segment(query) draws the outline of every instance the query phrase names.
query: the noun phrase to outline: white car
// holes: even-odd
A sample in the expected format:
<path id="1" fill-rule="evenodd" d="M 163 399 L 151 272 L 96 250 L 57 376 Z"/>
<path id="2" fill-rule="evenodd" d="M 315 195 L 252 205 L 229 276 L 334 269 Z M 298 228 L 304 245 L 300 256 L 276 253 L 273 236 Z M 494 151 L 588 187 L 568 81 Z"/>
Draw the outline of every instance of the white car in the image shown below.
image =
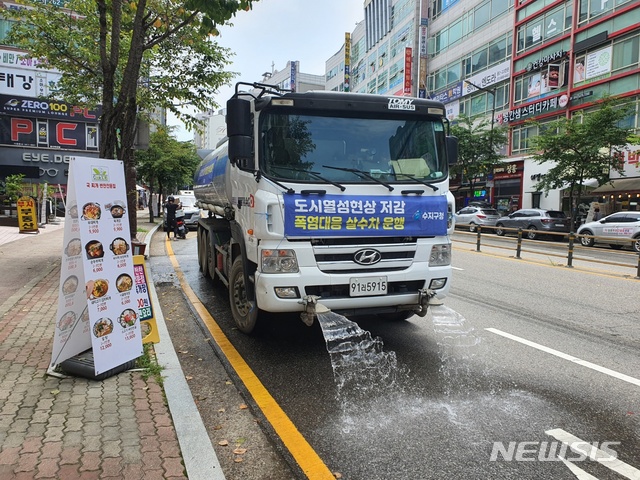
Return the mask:
<path id="1" fill-rule="evenodd" d="M 577 232 L 582 245 L 590 247 L 597 243 L 609 244 L 612 248 L 619 249 L 625 246 L 631 246 L 636 252 L 640 253 L 640 211 L 627 211 L 612 214 L 600 220 L 587 223 L 579 227 Z"/>

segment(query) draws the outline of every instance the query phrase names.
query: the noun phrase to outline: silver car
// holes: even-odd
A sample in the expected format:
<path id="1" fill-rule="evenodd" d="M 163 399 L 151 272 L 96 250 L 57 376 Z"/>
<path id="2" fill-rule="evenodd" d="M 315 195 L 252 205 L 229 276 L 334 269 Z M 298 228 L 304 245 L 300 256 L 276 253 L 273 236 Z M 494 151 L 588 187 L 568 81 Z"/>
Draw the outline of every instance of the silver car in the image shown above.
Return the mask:
<path id="1" fill-rule="evenodd" d="M 525 235 L 527 239 L 533 240 L 546 233 L 564 233 L 568 234 L 570 231 L 570 220 L 562 211 L 539 209 L 521 209 L 514 212 L 497 220 L 496 225 L 495 233 L 500 236 L 508 232 L 515 233 L 519 229 L 526 230 Z"/>
<path id="2" fill-rule="evenodd" d="M 458 211 L 455 215 L 456 226 L 468 227 L 470 232 L 475 232 L 478 226 L 484 227 L 487 226 L 494 227 L 499 217 L 499 214 L 497 210 L 489 207 L 473 206 L 468 206 Z"/>
<path id="3" fill-rule="evenodd" d="M 597 243 L 609 244 L 611 248 L 619 249 L 625 246 L 632 246 L 635 251 L 640 253 L 640 212 L 632 211 L 614 213 L 600 220 L 587 223 L 579 227 L 577 231 L 578 235 L 587 235 L 579 237 L 582 245 L 589 247 Z"/>

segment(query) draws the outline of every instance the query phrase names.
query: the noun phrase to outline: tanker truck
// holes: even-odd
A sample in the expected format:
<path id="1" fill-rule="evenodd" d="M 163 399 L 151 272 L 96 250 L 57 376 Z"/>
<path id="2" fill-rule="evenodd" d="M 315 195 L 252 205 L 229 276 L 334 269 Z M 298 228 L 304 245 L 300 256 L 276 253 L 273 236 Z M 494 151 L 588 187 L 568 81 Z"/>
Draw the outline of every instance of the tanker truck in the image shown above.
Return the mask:
<path id="1" fill-rule="evenodd" d="M 449 190 L 448 168 L 457 158 L 457 138 L 449 136 L 444 104 L 427 99 L 329 91 L 289 92 L 272 85 L 238 83 L 226 106 L 227 137 L 200 163 L 193 182 L 197 205 L 204 210 L 197 227 L 198 266 L 203 275 L 228 289 L 230 309 L 238 329 L 249 335 L 265 312 L 298 314 L 309 326 L 320 311 L 335 311 L 356 321 L 359 315 L 378 315 L 390 320 L 404 320 L 416 314 L 424 317 L 430 304 L 441 303 L 450 288 L 454 200 Z"/>

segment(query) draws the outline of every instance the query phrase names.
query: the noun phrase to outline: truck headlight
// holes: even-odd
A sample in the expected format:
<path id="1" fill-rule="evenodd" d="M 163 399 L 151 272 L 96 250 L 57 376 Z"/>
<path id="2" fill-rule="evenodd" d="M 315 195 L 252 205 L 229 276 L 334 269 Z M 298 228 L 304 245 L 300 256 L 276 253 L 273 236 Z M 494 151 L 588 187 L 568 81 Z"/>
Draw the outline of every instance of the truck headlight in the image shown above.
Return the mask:
<path id="1" fill-rule="evenodd" d="M 451 264 L 451 248 L 450 244 L 437 244 L 432 246 L 431 252 L 429 260 L 429 266 L 433 267 L 436 266 L 446 266 Z"/>
<path id="2" fill-rule="evenodd" d="M 267 273 L 295 273 L 299 272 L 299 269 L 296 256 L 294 250 L 288 249 L 274 249 L 276 250 L 263 249 L 261 252 L 261 260 L 262 272 Z"/>

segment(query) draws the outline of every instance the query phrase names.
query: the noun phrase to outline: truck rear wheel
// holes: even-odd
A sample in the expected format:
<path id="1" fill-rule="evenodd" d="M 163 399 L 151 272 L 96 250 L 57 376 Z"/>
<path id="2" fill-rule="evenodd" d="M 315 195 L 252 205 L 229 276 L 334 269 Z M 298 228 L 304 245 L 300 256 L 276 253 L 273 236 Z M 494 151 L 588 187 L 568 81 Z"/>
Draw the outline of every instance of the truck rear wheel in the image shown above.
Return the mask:
<path id="1" fill-rule="evenodd" d="M 258 318 L 258 308 L 255 301 L 250 301 L 247 297 L 247 292 L 243 268 L 242 257 L 238 256 L 234 261 L 229 276 L 229 298 L 232 315 L 238 329 L 245 334 L 250 334 L 255 329 Z"/>

